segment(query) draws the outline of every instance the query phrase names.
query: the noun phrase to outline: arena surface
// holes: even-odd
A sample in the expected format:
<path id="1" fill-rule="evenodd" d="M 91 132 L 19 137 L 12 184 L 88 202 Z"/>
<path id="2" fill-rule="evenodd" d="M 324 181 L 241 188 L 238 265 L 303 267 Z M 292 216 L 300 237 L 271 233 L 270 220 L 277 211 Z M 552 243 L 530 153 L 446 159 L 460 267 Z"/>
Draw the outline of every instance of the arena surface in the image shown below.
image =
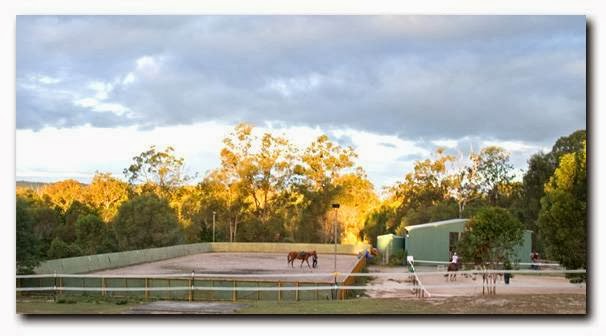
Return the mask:
<path id="1" fill-rule="evenodd" d="M 572 284 L 562 275 L 552 274 L 530 275 L 515 274 L 509 285 L 505 284 L 502 278 L 498 278 L 496 290 L 497 294 L 586 294 L 586 284 Z M 433 298 L 459 296 L 469 296 L 482 295 L 482 276 L 476 276 L 475 280 L 470 276 L 458 274 L 455 281 L 449 281 L 442 275 L 420 275 L 420 279 Z M 397 275 L 385 277 L 375 277 L 367 285 L 372 286 L 380 286 L 382 289 L 372 289 L 366 290 L 366 295 L 375 298 L 412 298 L 417 296 L 411 292 L 412 284 L 408 279 L 409 275 L 407 268 L 397 267 L 369 266 L 369 272 L 386 273 L 402 273 L 402 276 Z M 417 267 L 417 272 L 435 272 L 437 267 Z"/>
<path id="2" fill-rule="evenodd" d="M 91 273 L 101 275 L 114 275 L 143 276 L 169 274 L 188 274 L 194 271 L 197 275 L 210 274 L 245 274 L 247 280 L 288 281 L 327 283 L 333 283 L 334 260 L 332 254 L 318 254 L 318 267 L 314 269 L 308 267 L 305 262 L 301 268 L 301 260 L 296 260 L 293 267 L 287 264 L 287 253 L 224 253 L 208 252 L 170 259 Z M 563 275 L 553 274 L 527 275 L 515 274 L 507 286 L 501 277 L 497 282 L 497 294 L 586 294 L 586 284 L 571 284 Z M 415 298 L 407 267 L 390 267 L 373 265 L 368 267 L 369 273 L 402 273 L 393 275 L 370 277 L 367 286 L 379 286 L 380 288 L 365 290 L 365 295 L 374 298 Z M 442 275 L 421 275 L 420 279 L 433 298 L 460 296 L 471 296 L 482 295 L 482 279 L 480 275 L 474 279 L 469 275 L 458 274 L 455 281 L 449 281 Z M 346 273 L 350 273 L 358 259 L 355 255 L 337 255 L 337 263 L 338 281 L 343 281 Z M 436 266 L 419 266 L 416 272 L 436 272 Z M 296 274 L 300 275 L 296 277 L 284 276 Z"/>
<path id="3" fill-rule="evenodd" d="M 293 268 L 287 264 L 287 253 L 219 253 L 209 252 L 180 257 L 171 259 L 89 273 L 103 275 L 150 275 L 173 274 L 187 274 L 193 271 L 197 274 L 245 274 L 252 275 L 256 274 L 263 275 L 276 274 L 276 276 L 265 276 L 256 278 L 252 277 L 246 279 L 285 280 L 319 282 L 334 282 L 334 276 L 304 276 L 307 274 L 330 273 L 334 271 L 334 254 L 318 254 L 318 267 L 314 269 L 308 267 L 306 263 L 301 267 L 301 260 L 295 260 Z M 351 271 L 358 260 L 357 256 L 351 255 L 337 255 L 337 273 L 347 273 Z M 280 274 L 304 274 L 299 277 L 281 277 Z M 337 281 L 342 281 L 344 276 L 340 275 Z M 313 258 L 309 258 L 310 266 Z"/>

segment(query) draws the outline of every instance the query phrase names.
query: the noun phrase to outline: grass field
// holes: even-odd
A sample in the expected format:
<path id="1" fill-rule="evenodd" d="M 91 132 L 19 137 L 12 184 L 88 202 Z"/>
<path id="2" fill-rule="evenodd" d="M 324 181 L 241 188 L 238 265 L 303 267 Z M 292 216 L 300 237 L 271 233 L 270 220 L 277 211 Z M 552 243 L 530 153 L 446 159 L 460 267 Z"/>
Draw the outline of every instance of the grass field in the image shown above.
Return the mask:
<path id="1" fill-rule="evenodd" d="M 57 303 L 50 301 L 33 301 L 17 302 L 16 309 L 18 314 L 99 314 L 120 314 L 126 311 L 132 307 L 140 303 L 132 302 L 123 304 L 119 304 L 112 302 L 85 302 L 63 303 Z"/>
<path id="2" fill-rule="evenodd" d="M 237 314 L 313 314 L 319 315 L 326 314 L 423 314 L 586 314 L 586 296 L 578 294 L 545 294 L 541 295 L 499 295 L 491 297 L 455 297 L 423 300 L 415 299 L 375 299 L 363 298 L 340 301 L 327 301 L 277 302 L 269 301 L 247 302 L 237 302 L 245 306 L 237 310 Z M 63 303 L 59 303 L 43 300 L 17 301 L 17 312 L 23 314 L 116 314 L 127 313 L 130 309 L 140 305 L 138 301 L 95 302 L 90 300 L 84 301 L 72 301 L 68 300 Z"/>
<path id="3" fill-rule="evenodd" d="M 492 297 L 454 297 L 442 299 L 421 300 L 377 299 L 370 299 L 366 298 L 342 301 L 281 303 L 261 302 L 256 302 L 238 312 L 244 314 L 586 314 L 586 296 L 575 294 L 549 294 L 547 295 L 499 295 Z"/>

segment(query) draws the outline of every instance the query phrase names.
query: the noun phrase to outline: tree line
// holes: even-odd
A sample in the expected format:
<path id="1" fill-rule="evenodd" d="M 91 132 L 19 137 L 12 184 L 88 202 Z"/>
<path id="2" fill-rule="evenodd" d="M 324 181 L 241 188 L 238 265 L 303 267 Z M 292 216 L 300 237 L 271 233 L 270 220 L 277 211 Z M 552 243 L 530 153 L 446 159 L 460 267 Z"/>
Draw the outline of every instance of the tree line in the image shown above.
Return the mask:
<path id="1" fill-rule="evenodd" d="M 458 217 L 472 217 L 481 207 L 492 206 L 507 209 L 524 227 L 537 232 L 537 244 L 548 253 L 561 254 L 550 239 L 571 223 L 558 212 L 563 206 L 576 209 L 570 216 L 586 214 L 586 180 L 579 176 L 584 168 L 585 132 L 579 131 L 559 139 L 550 153 L 537 153 L 529 161 L 529 167 L 522 182 L 515 182 L 508 152 L 499 147 L 487 147 L 466 156 L 447 154 L 444 149 L 438 149 L 433 157 L 415 162 L 414 170 L 405 175 L 403 180 L 384 189 L 388 197 L 380 199 L 362 167 L 356 164 L 357 155 L 352 148 L 341 146 L 322 134 L 304 148 L 299 148 L 285 137 L 268 133 L 257 135 L 252 125 L 242 123 L 223 139 L 219 167 L 206 173 L 197 184 L 191 182 L 197 177 L 186 174 L 184 159 L 178 157 L 172 147 L 160 149 L 153 146 L 132 158 L 131 164 L 123 170 L 124 180 L 107 173 L 97 173 L 89 184 L 66 180 L 46 185 L 17 188 L 16 212 L 17 230 L 17 270 L 21 273 L 31 272 L 40 260 L 198 242 L 221 241 L 310 242 L 333 243 L 333 223 L 338 225 L 338 243 L 375 242 L 377 234 L 403 233 L 405 226 Z M 572 232 L 584 227 L 584 217 L 568 229 Z M 331 207 L 333 202 L 341 205 L 337 217 Z"/>

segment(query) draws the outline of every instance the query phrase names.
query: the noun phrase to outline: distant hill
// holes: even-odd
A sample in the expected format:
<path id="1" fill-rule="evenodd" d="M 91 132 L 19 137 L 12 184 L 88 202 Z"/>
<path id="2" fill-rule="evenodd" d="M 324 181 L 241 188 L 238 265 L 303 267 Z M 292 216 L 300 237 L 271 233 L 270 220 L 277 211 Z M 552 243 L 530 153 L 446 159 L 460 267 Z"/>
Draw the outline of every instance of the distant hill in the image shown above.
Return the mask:
<path id="1" fill-rule="evenodd" d="M 17 188 L 21 187 L 24 188 L 28 188 L 36 190 L 45 186 L 46 185 L 50 184 L 49 183 L 41 182 L 19 181 L 16 181 L 16 186 Z"/>

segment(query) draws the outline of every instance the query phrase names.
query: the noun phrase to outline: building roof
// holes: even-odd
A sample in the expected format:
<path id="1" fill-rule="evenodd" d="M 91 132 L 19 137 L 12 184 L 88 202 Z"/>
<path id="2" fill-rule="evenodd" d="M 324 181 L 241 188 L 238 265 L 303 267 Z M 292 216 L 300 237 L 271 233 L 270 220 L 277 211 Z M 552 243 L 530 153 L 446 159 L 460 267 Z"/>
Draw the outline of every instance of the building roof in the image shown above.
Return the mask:
<path id="1" fill-rule="evenodd" d="M 458 219 L 453 219 L 447 220 L 428 223 L 416 225 L 407 226 L 404 228 L 408 231 L 410 231 L 416 229 L 423 228 L 434 227 L 446 225 L 458 223 L 464 223 L 468 221 L 470 219 L 466 219 L 456 218 Z"/>

